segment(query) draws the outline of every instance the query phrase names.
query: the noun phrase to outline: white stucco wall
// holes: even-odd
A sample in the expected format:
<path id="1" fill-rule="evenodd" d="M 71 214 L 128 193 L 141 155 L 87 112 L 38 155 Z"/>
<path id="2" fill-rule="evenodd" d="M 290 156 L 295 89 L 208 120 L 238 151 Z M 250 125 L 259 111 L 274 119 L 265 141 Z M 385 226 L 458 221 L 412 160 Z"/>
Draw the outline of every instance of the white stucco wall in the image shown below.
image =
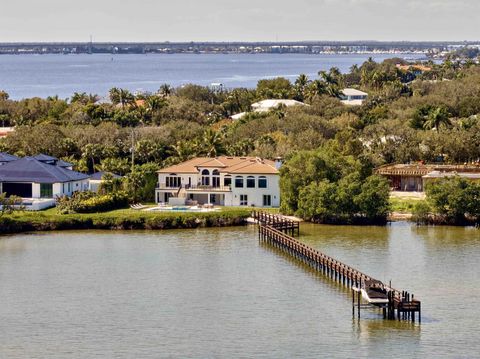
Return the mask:
<path id="1" fill-rule="evenodd" d="M 243 175 L 244 181 L 244 188 L 235 188 L 235 176 L 233 176 L 231 198 L 229 198 L 231 204 L 226 204 L 227 205 L 236 206 L 240 206 L 240 195 L 247 195 L 248 199 L 248 206 L 263 207 L 263 195 L 271 195 L 271 207 L 279 207 L 280 203 L 279 175 L 264 175 L 267 179 L 267 188 L 258 188 L 258 180 L 261 175 L 252 175 L 255 179 L 255 188 L 247 188 L 247 179 L 248 175 Z"/>

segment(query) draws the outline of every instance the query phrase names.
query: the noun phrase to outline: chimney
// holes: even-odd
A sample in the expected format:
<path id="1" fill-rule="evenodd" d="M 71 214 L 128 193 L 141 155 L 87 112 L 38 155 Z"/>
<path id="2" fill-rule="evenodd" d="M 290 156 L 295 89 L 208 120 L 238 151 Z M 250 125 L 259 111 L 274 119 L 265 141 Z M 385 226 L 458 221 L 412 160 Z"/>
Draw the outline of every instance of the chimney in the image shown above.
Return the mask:
<path id="1" fill-rule="evenodd" d="M 283 159 L 281 157 L 277 157 L 274 159 L 275 167 L 278 171 L 281 167 L 283 163 Z"/>

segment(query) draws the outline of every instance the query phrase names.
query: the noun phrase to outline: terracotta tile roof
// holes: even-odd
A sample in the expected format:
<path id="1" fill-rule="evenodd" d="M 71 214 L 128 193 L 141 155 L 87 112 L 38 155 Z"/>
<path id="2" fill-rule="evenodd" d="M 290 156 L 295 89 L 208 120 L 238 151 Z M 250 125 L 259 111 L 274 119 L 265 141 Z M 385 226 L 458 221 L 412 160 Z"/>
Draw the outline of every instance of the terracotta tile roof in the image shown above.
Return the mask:
<path id="1" fill-rule="evenodd" d="M 278 174 L 278 172 L 273 161 L 252 157 L 237 157 L 219 156 L 221 157 L 210 158 L 200 157 L 172 166 L 160 170 L 158 173 L 199 173 L 199 168 L 218 168 L 222 173 L 243 174 Z"/>
<path id="2" fill-rule="evenodd" d="M 471 164 L 463 165 L 427 164 L 417 163 L 419 164 L 396 164 L 386 165 L 379 167 L 375 169 L 375 173 L 382 175 L 424 176 L 433 171 L 439 171 L 448 173 L 457 172 L 472 172 L 470 173 L 480 172 L 480 165 Z"/>

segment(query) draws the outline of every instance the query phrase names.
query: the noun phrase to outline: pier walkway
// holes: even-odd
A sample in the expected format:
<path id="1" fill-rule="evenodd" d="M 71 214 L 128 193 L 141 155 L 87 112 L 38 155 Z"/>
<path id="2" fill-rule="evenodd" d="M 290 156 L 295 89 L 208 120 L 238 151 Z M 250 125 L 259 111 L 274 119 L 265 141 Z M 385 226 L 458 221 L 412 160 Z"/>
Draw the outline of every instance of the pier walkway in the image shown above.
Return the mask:
<path id="1" fill-rule="evenodd" d="M 304 262 L 316 270 L 348 287 L 352 289 L 352 310 L 355 315 L 355 305 L 358 311 L 358 317 L 360 317 L 361 299 L 361 289 L 365 282 L 372 282 L 381 283 L 386 292 L 388 300 L 388 304 L 380 306 L 383 310 L 384 319 L 410 320 L 415 321 L 415 313 L 418 313 L 418 320 L 421 321 L 421 302 L 414 298 L 413 294 L 403 291 L 398 290 L 356 269 L 333 258 L 317 250 L 310 247 L 296 239 L 295 236 L 299 236 L 299 222 L 288 219 L 280 215 L 278 215 L 255 211 L 251 214 L 258 224 L 258 228 L 259 240 L 270 244 L 280 249 L 294 257 Z"/>

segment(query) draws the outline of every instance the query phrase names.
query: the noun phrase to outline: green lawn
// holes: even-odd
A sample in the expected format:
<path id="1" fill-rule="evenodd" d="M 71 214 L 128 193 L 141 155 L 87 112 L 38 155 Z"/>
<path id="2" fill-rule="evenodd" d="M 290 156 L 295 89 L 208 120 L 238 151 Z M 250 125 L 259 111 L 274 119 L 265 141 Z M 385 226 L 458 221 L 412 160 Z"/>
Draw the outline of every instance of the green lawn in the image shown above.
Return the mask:
<path id="1" fill-rule="evenodd" d="M 416 203 L 417 203 L 423 200 L 419 198 L 394 198 L 390 198 L 391 209 L 393 212 L 406 213 L 412 213 L 414 207 Z"/>
<path id="2" fill-rule="evenodd" d="M 129 209 L 123 209 L 100 213 L 82 214 L 58 214 L 55 208 L 36 212 L 22 211 L 3 216 L 0 220 L 0 233 L 9 233 L 40 230 L 83 229 L 166 229 L 240 225 L 251 215 L 252 208 L 223 207 L 221 211 L 209 212 L 186 212 L 172 211 L 166 212 L 144 211 Z"/>

